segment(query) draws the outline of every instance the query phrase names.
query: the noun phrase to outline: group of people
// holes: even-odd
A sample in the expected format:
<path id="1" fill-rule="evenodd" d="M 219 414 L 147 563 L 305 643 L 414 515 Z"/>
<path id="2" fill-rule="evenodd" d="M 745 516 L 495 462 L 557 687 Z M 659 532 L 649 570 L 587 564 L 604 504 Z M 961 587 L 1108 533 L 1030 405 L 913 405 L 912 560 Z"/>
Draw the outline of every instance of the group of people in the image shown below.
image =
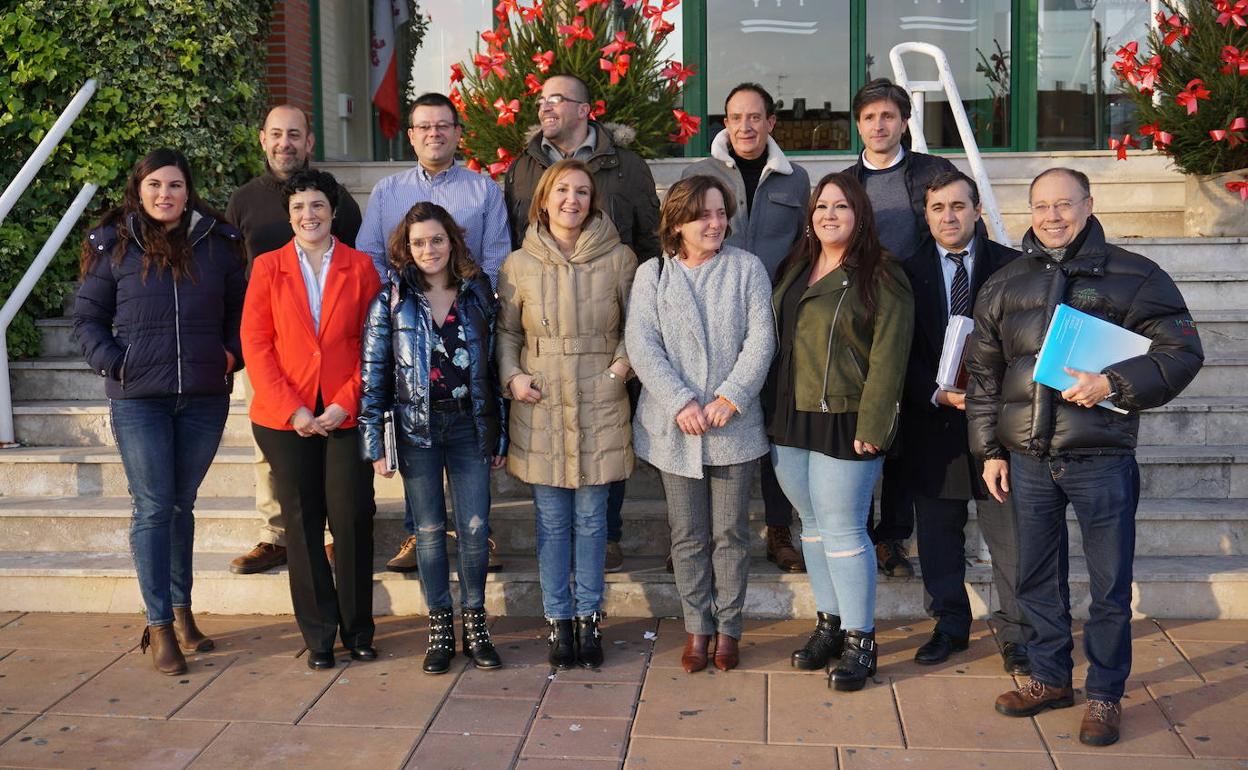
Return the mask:
<path id="1" fill-rule="evenodd" d="M 552 75 L 537 97 L 540 128 L 500 186 L 454 162 L 463 126 L 446 96 L 426 93 L 412 104 L 408 134 L 419 164 L 376 184 L 363 216 L 333 176 L 307 167 L 314 139 L 302 110 L 275 107 L 260 134 L 269 169 L 236 193 L 223 217 L 198 199 L 185 158 L 170 149 L 150 153 L 133 169 L 123 201 L 85 239 L 74 325 L 88 362 L 107 381 L 113 424 L 134 501 L 131 540 L 157 669 L 185 672 L 185 653 L 212 648 L 190 614 L 193 503 L 223 430 L 233 374 L 247 364 L 257 463 L 257 506 L 268 519 L 260 544 L 232 564 L 244 574 L 288 563 L 293 604 L 312 668 L 332 667 L 337 638 L 355 660 L 372 660 L 373 475 L 403 477 L 407 538 L 388 568 L 419 572 L 431 624 L 423 671 L 445 673 L 457 651 L 447 538 L 454 525 L 463 651 L 480 669 L 501 666 L 485 617 L 485 580 L 493 555 L 490 525 L 490 470 L 502 468 L 532 487 L 539 573 L 553 667 L 601 665 L 604 572 L 621 568 L 623 486 L 638 457 L 658 469 L 666 495 L 673 570 L 688 633 L 680 661 L 686 672 L 737 667 L 752 536 L 748 512 L 755 469 L 762 474 L 768 558 L 785 570 L 807 572 L 817 612 L 813 631 L 790 660 L 796 669 L 827 670 L 829 688 L 857 691 L 876 673 L 876 576 L 913 574 L 905 544 L 915 524 L 927 605 L 937 624 L 914 660 L 933 665 L 968 647 L 972 614 L 965 584 L 964 533 L 971 500 L 991 554 L 1003 667 L 1026 682 L 997 699 L 996 710 L 1012 717 L 1073 705 L 1065 505 L 1073 503 L 1089 558 L 1093 616 L 1085 626 L 1088 707 L 1079 737 L 1093 746 L 1116 741 L 1130 657 L 1131 571 L 1139 475 L 1133 455 L 1140 410 L 1166 403 L 1193 379 L 1203 360 L 1199 337 L 1173 280 L 1152 262 L 1106 242 L 1084 174 L 1062 167 L 1040 173 L 1028 191 L 1032 222 L 1019 252 L 987 239 L 976 183 L 944 159 L 905 149 L 910 97 L 887 79 L 868 82 L 851 103 L 864 148 L 856 164 L 815 182 L 775 142 L 776 106 L 764 87 L 747 82 L 731 90 L 710 157 L 689 165 L 660 205 L 648 166 L 590 118 L 591 93 L 577 77 Z M 1150 352 L 1095 372 L 1071 372 L 1076 384 L 1061 393 L 1031 381 L 1031 369 L 1056 303 L 1064 302 L 1150 337 Z M 939 387 L 936 373 L 950 316 L 974 316 L 966 392 Z M 794 509 L 800 520 L 799 548 L 789 533 Z M 880 521 L 870 523 L 878 485 Z"/>

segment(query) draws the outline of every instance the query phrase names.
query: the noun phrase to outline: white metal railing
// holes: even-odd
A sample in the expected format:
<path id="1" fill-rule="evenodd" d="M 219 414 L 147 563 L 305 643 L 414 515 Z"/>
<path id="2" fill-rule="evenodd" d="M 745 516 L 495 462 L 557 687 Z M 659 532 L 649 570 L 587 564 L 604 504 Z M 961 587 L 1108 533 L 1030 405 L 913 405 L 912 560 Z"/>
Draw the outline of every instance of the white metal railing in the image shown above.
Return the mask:
<path id="1" fill-rule="evenodd" d="M 98 188 L 94 183 L 85 183 L 11 294 L 0 309 L 0 360 L 4 361 L 0 369 L 0 447 L 13 446 L 15 441 L 6 336 L 8 327 L 80 217 Z M 89 79 L 74 97 L 22 167 L 0 196 L 0 224 L 4 220 L 97 90 L 97 80 Z"/>
<path id="2" fill-rule="evenodd" d="M 986 169 L 945 53 L 938 46 L 919 42 L 906 42 L 894 45 L 889 55 L 894 73 L 895 82 L 911 95 L 912 113 L 909 126 L 914 150 L 923 153 L 927 148 L 923 127 L 924 94 L 928 92 L 945 92 L 974 178 L 978 186 L 985 217 L 995 240 L 1006 245 L 1011 245 Z M 925 54 L 934 60 L 938 69 L 939 81 L 909 81 L 901 56 L 907 53 Z"/>

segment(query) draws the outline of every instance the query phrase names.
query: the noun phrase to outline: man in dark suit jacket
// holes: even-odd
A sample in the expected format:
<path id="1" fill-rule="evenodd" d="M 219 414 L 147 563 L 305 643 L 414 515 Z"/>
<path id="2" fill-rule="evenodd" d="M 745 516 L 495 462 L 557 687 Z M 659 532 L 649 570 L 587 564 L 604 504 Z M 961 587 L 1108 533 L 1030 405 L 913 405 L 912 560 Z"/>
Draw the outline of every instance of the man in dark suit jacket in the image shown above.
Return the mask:
<path id="1" fill-rule="evenodd" d="M 938 621 L 930 639 L 915 654 L 917 664 L 936 664 L 968 646 L 972 614 L 965 584 L 965 529 L 970 499 L 976 500 L 977 518 L 992 555 L 995 591 L 1001 607 L 993 615 L 998 622 L 1005 670 L 1018 674 L 1030 673 L 1025 648 L 1024 622 L 1015 600 L 1018 557 L 1017 532 L 1011 503 L 998 503 L 988 495 L 981 477 L 982 469 L 969 453 L 964 393 L 941 389 L 936 382 L 946 328 L 951 314 L 970 317 L 977 292 L 991 274 L 1020 254 L 982 235 L 980 197 L 974 180 L 959 171 L 946 171 L 933 178 L 926 186 L 925 215 L 932 238 L 904 265 L 915 296 L 915 330 L 908 364 L 902 410 L 903 461 L 915 498 L 918 548 L 928 610 Z"/>

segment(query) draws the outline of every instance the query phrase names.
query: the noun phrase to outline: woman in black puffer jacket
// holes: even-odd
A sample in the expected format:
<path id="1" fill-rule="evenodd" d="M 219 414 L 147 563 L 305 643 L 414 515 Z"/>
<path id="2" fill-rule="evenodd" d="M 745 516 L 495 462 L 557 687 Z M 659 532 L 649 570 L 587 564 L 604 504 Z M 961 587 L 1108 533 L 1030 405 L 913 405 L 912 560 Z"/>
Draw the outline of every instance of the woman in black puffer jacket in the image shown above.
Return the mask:
<path id="1" fill-rule="evenodd" d="M 427 674 L 447 672 L 455 647 L 445 532 L 446 514 L 442 480 L 445 469 L 450 481 L 458 542 L 458 568 L 464 647 L 478 668 L 497 668 L 502 664 L 489 638 L 484 609 L 484 587 L 487 568 L 491 469 L 501 467 L 507 448 L 505 403 L 499 391 L 494 352 L 494 328 L 498 305 L 486 276 L 472 260 L 460 229 L 445 208 L 425 201 L 414 205 L 388 240 L 390 275 L 369 310 L 362 342 L 362 400 L 359 421 L 366 459 L 374 461 L 377 474 L 394 475 L 384 459 L 384 415 L 393 408 L 399 470 L 416 526 L 404 547 L 415 547 L 421 582 L 430 616 L 429 644 L 423 668 Z"/>
<path id="2" fill-rule="evenodd" d="M 147 617 L 141 648 L 153 647 L 155 667 L 164 674 L 182 674 L 187 668 L 183 652 L 209 651 L 214 645 L 198 631 L 191 613 L 192 561 L 194 529 L 193 508 L 199 487 L 215 456 L 228 412 L 233 372 L 242 368 L 240 325 L 246 280 L 240 233 L 198 198 L 187 159 L 177 150 L 157 149 L 140 160 L 131 172 L 121 205 L 108 212 L 84 242 L 81 264 L 82 283 L 74 308 L 74 332 L 89 366 L 105 379 L 112 426 L 133 500 L 130 541 Z"/>

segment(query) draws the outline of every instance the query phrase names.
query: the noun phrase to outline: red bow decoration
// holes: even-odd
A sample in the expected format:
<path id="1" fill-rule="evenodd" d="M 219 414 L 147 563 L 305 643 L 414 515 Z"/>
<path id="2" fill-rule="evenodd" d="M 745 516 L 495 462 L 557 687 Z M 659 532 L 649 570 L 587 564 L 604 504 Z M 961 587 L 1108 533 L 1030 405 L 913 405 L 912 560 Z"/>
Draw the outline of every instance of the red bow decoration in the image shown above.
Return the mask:
<path id="1" fill-rule="evenodd" d="M 620 54 L 614 61 L 607 59 L 600 59 L 599 63 L 600 69 L 610 73 L 610 82 L 613 86 L 618 84 L 619 80 L 627 74 L 631 59 L 630 54 Z"/>
<path id="2" fill-rule="evenodd" d="M 481 73 L 482 79 L 488 78 L 491 73 L 495 74 L 500 80 L 506 79 L 508 73 L 504 65 L 507 61 L 509 57 L 505 52 L 497 51 L 488 55 L 476 54 L 473 58 L 473 63 Z"/>
<path id="3" fill-rule="evenodd" d="M 518 99 L 513 99 L 507 102 L 500 96 L 493 104 L 494 108 L 498 111 L 497 125 L 514 125 L 516 115 L 520 110 L 521 106 Z"/>
<path id="4" fill-rule="evenodd" d="M 1134 60 L 1138 53 L 1138 42 L 1134 41 L 1129 42 L 1118 50 L 1115 55 L 1122 60 Z"/>
<path id="5" fill-rule="evenodd" d="M 506 149 L 499 147 L 497 151 L 498 162 L 489 164 L 487 171 L 490 175 L 495 177 L 507 171 L 513 163 L 515 159 Z"/>
<path id="6" fill-rule="evenodd" d="M 677 86 L 682 86 L 688 78 L 696 74 L 696 68 L 692 66 L 686 68 L 680 61 L 669 60 L 666 67 L 660 73 L 661 77 L 674 82 Z"/>
<path id="7" fill-rule="evenodd" d="M 1248 22 L 1244 18 L 1248 13 L 1248 0 L 1240 0 L 1233 4 L 1227 0 L 1216 0 L 1215 9 L 1220 13 L 1215 22 L 1226 27 L 1229 22 L 1233 22 L 1236 26 L 1243 27 L 1248 26 Z"/>
<path id="8" fill-rule="evenodd" d="M 1170 26 L 1163 39 L 1163 46 L 1170 46 L 1178 37 L 1182 36 L 1185 40 L 1190 36 L 1192 31 L 1190 25 L 1185 24 L 1178 14 L 1173 14 L 1167 19 L 1163 11 L 1159 11 L 1156 15 L 1159 30 Z"/>
<path id="9" fill-rule="evenodd" d="M 610 0 L 577 0 L 576 6 L 578 10 L 583 12 L 595 5 L 606 5 Z"/>
<path id="10" fill-rule="evenodd" d="M 1243 132 L 1248 131 L 1248 121 L 1243 117 L 1236 117 L 1226 129 L 1220 129 L 1212 130 L 1208 133 L 1215 142 L 1226 140 L 1229 148 L 1234 148 L 1240 144 L 1247 141 L 1243 135 Z"/>
<path id="11" fill-rule="evenodd" d="M 482 166 L 479 160 L 475 157 L 471 157 L 465 162 L 465 167 L 469 170 L 478 173 L 482 172 Z"/>
<path id="12" fill-rule="evenodd" d="M 595 36 L 592 30 L 585 26 L 585 19 L 582 15 L 574 17 L 572 25 L 558 25 L 557 29 L 560 34 L 566 36 L 563 43 L 566 47 L 571 48 L 577 40 L 584 40 L 593 41 Z"/>
<path id="13" fill-rule="evenodd" d="M 1223 74 L 1231 74 L 1237 71 L 1240 76 L 1248 76 L 1248 46 L 1241 52 L 1238 48 L 1228 45 L 1223 47 L 1220 58 L 1225 64 L 1220 70 Z"/>
<path id="14" fill-rule="evenodd" d="M 596 120 L 600 117 L 606 114 L 606 108 L 605 101 L 601 99 L 595 101 L 591 109 L 589 117 L 592 119 Z"/>
<path id="15" fill-rule="evenodd" d="M 525 23 L 531 23 L 538 19 L 544 19 L 544 3 L 540 0 L 530 8 L 520 8 L 520 15 Z"/>
<path id="16" fill-rule="evenodd" d="M 532 72 L 526 75 L 524 82 L 527 87 L 525 94 L 527 96 L 537 95 L 541 91 L 543 84 Z"/>
<path id="17" fill-rule="evenodd" d="M 548 50 L 543 53 L 532 55 L 531 60 L 536 63 L 539 69 L 543 73 L 548 73 L 553 65 L 554 55 L 553 51 Z"/>
<path id="18" fill-rule="evenodd" d="M 652 23 L 652 33 L 655 40 L 662 40 L 676 28 L 674 24 L 660 18 L 656 18 Z"/>
<path id="19" fill-rule="evenodd" d="M 1227 190 L 1233 193 L 1238 192 L 1241 198 L 1241 201 L 1248 201 L 1248 181 L 1242 181 L 1240 182 L 1229 182 L 1225 185 Z M 1248 175 L 1244 178 L 1248 180 Z"/>
<path id="20" fill-rule="evenodd" d="M 500 25 L 496 30 L 488 30 L 480 35 L 482 39 L 486 42 L 490 51 L 502 50 L 503 46 L 510 35 L 509 29 L 505 25 Z"/>
<path id="21" fill-rule="evenodd" d="M 627 39 L 626 32 L 620 31 L 615 33 L 613 42 L 601 48 L 603 57 L 610 57 L 630 50 L 637 47 L 637 44 Z"/>
<path id="22" fill-rule="evenodd" d="M 1114 138 L 1109 139 L 1109 149 L 1117 149 L 1117 160 L 1127 160 L 1127 148 L 1134 148 L 1138 149 L 1139 145 L 1131 134 L 1124 134 L 1121 140 Z"/>
<path id="23" fill-rule="evenodd" d="M 452 83 L 462 82 L 465 76 L 462 67 L 461 63 L 455 63 L 451 65 L 451 73 L 450 82 Z"/>
<path id="24" fill-rule="evenodd" d="M 1166 152 L 1173 139 L 1173 135 L 1161 129 L 1157 123 L 1141 125 L 1138 130 L 1142 136 L 1152 136 L 1153 148 L 1162 152 Z"/>
<path id="25" fill-rule="evenodd" d="M 679 5 L 679 0 L 663 0 L 662 5 L 657 7 L 647 4 L 642 6 L 642 13 L 643 17 L 651 20 L 653 36 L 657 39 L 661 39 L 674 30 L 674 24 L 668 22 L 662 18 L 662 14 L 674 8 Z"/>
<path id="26" fill-rule="evenodd" d="M 452 87 L 448 95 L 449 99 L 455 107 L 458 113 L 462 115 L 465 110 L 465 104 L 459 89 Z"/>
<path id="27" fill-rule="evenodd" d="M 688 140 L 698 132 L 700 126 L 701 118 L 688 115 L 684 110 L 678 109 L 673 109 L 672 111 L 678 125 L 678 129 L 677 133 L 668 135 L 670 141 L 681 144 L 687 144 Z"/>
<path id="28" fill-rule="evenodd" d="M 517 0 L 501 0 L 494 8 L 494 15 L 501 20 L 505 20 L 510 13 L 514 13 L 518 11 L 518 5 Z"/>
<path id="29" fill-rule="evenodd" d="M 1142 92 L 1147 91 L 1151 92 L 1153 88 L 1161 67 L 1161 59 L 1159 55 L 1152 56 L 1147 64 L 1140 65 L 1134 72 L 1139 81 L 1132 81 Z"/>
<path id="30" fill-rule="evenodd" d="M 1175 96 L 1175 102 L 1186 107 L 1188 116 L 1194 114 L 1198 111 L 1198 100 L 1202 99 L 1209 100 L 1211 93 L 1204 87 L 1202 79 L 1191 79 L 1183 90 Z"/>

